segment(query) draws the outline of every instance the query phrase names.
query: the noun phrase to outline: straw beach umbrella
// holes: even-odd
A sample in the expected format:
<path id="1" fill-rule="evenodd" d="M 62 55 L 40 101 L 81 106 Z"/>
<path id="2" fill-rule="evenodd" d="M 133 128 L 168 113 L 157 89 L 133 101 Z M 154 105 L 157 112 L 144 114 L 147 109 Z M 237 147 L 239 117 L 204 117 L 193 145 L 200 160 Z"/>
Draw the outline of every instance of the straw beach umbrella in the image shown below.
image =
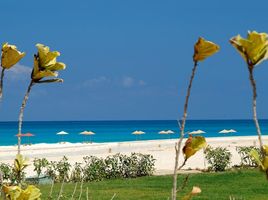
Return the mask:
<path id="1" fill-rule="evenodd" d="M 96 134 L 92 131 L 84 131 L 80 133 L 81 134 L 79 135 L 90 136 L 90 143 L 92 143 L 92 135 L 94 135 Z M 87 140 L 83 141 L 86 142 L 86 141 Z"/>
<path id="2" fill-rule="evenodd" d="M 188 134 L 202 134 L 207 132 L 200 130 L 195 130 L 197 131 L 193 131 Z"/>
<path id="3" fill-rule="evenodd" d="M 171 130 L 170 130 L 165 131 L 169 134 L 174 134 L 175 132 Z"/>
<path id="4" fill-rule="evenodd" d="M 136 130 L 137 131 L 132 132 L 133 135 L 136 135 L 136 141 L 138 139 L 138 135 L 142 135 L 146 133 L 145 132 Z"/>
<path id="5" fill-rule="evenodd" d="M 61 131 L 55 134 L 61 136 L 61 142 L 63 142 L 63 136 L 66 135 L 70 134 L 64 131 Z"/>
<path id="6" fill-rule="evenodd" d="M 158 134 L 167 135 L 173 134 L 175 132 L 171 130 L 163 130 L 159 132 L 158 133 Z M 169 138 L 170 138 L 170 137 L 169 136 Z"/>
<path id="7" fill-rule="evenodd" d="M 157 133 L 161 134 L 168 134 L 168 132 L 164 130 L 163 130 Z"/>
<path id="8" fill-rule="evenodd" d="M 224 129 L 219 132 L 220 133 L 226 134 L 229 133 L 236 133 L 237 131 L 233 129 L 228 130 Z"/>

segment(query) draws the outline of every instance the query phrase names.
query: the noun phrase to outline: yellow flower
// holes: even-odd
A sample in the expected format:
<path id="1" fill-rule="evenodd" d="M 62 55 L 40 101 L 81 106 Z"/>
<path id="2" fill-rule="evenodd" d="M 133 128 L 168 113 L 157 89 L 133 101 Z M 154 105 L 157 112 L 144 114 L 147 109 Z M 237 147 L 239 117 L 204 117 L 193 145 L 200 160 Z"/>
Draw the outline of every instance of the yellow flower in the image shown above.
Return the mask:
<path id="1" fill-rule="evenodd" d="M 268 58 L 268 41 L 267 39 L 268 35 L 265 33 L 259 33 L 255 31 L 251 32 L 249 31 L 246 39 L 243 38 L 239 35 L 236 36 L 230 39 L 230 43 L 234 46 L 249 65 L 252 67 L 259 64 Z"/>
<path id="2" fill-rule="evenodd" d="M 38 49 L 38 54 L 34 56 L 34 67 L 32 75 L 32 79 L 36 82 L 37 82 L 46 77 L 57 77 L 58 75 L 58 70 L 64 70 L 65 68 L 65 64 L 60 62 L 57 62 L 57 57 L 61 55 L 60 54 L 58 51 L 53 51 L 52 53 L 48 47 L 42 44 L 37 44 L 36 46 Z M 50 82 L 58 82 L 63 80 L 61 79 L 52 79 L 54 80 Z M 45 81 L 47 82 L 51 81 L 49 80 Z"/>
<path id="3" fill-rule="evenodd" d="M 36 186 L 32 185 L 28 185 L 26 189 L 24 190 L 20 188 L 22 187 L 16 186 L 11 186 L 3 185 L 3 191 L 7 197 L 10 197 L 7 199 L 25 200 L 40 200 L 41 193 L 39 189 Z"/>
<path id="4" fill-rule="evenodd" d="M 194 47 L 194 54 L 193 59 L 195 62 L 202 61 L 208 57 L 219 51 L 219 46 L 212 42 L 208 41 L 201 37 L 200 37 Z"/>
<path id="5" fill-rule="evenodd" d="M 4 43 L 2 47 L 1 65 L 3 68 L 8 69 L 10 68 L 22 59 L 25 55 L 24 51 L 23 53 L 17 50 L 17 47 L 14 45 L 9 45 L 8 43 Z"/>

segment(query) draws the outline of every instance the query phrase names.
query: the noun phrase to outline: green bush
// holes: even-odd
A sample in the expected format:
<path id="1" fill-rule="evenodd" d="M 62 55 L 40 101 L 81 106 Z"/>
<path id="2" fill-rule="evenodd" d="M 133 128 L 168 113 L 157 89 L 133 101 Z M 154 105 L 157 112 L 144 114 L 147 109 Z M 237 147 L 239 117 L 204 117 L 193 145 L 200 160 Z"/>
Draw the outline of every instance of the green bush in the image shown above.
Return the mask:
<path id="1" fill-rule="evenodd" d="M 47 159 L 46 158 L 38 159 L 40 158 L 35 158 L 33 162 L 34 167 L 34 171 L 36 172 L 38 177 L 40 177 L 41 173 L 42 175 L 43 169 L 45 169 L 48 165 L 49 163 Z"/>
<path id="2" fill-rule="evenodd" d="M 209 170 L 216 171 L 225 171 L 228 166 L 230 165 L 231 161 L 231 155 L 230 151 L 226 148 L 220 147 L 213 148 L 211 147 L 209 145 L 205 151 L 205 157 L 208 162 L 209 166 Z"/>
<path id="3" fill-rule="evenodd" d="M 114 154 L 116 155 L 109 156 L 105 158 L 104 162 L 106 167 L 105 166 L 105 170 L 106 178 L 109 179 L 117 178 L 121 177 L 122 171 L 122 166 L 120 157 L 123 156 L 120 154 Z"/>
<path id="4" fill-rule="evenodd" d="M 75 182 L 82 182 L 83 174 L 83 167 L 81 165 L 83 164 L 81 163 L 75 162 L 77 163 L 75 163 L 70 176 L 70 181 Z"/>
<path id="5" fill-rule="evenodd" d="M 260 156 L 261 154 L 260 148 L 258 148 L 254 146 L 247 146 L 249 147 L 243 146 L 239 146 L 237 147 L 236 148 L 236 149 L 241 159 L 240 165 L 243 167 L 257 167 L 258 165 L 255 161 L 250 155 L 251 154 L 249 154 L 252 149 L 255 149 L 259 154 Z"/>
<path id="6" fill-rule="evenodd" d="M 56 182 L 62 182 L 63 180 L 66 182 L 81 182 L 100 181 L 105 179 L 126 178 L 132 178 L 152 175 L 154 171 L 155 160 L 152 155 L 146 155 L 139 153 L 132 153 L 129 156 L 118 153 L 119 154 L 112 155 L 105 158 L 100 158 L 93 156 L 88 156 L 84 157 L 82 163 L 78 163 L 76 162 L 73 166 L 68 162 L 68 158 L 64 156 L 60 161 L 49 161 L 44 158 L 40 159 L 36 157 L 33 162 L 34 170 L 39 178 L 42 173 L 52 179 Z M 2 172 L 4 181 L 14 183 L 16 182 L 16 175 L 15 171 L 13 167 L 7 164 L 0 164 L 0 169 Z M 24 170 L 21 174 L 22 181 L 25 177 Z"/>
<path id="7" fill-rule="evenodd" d="M 57 181 L 62 182 L 64 179 L 64 181 L 68 181 L 69 179 L 69 175 L 71 167 L 71 165 L 68 161 L 68 159 L 65 155 L 61 160 L 56 163 L 56 170 L 58 175 L 57 177 Z"/>
<path id="8" fill-rule="evenodd" d="M 45 166 L 46 171 L 45 169 L 45 175 L 48 176 L 55 181 L 57 181 L 57 162 L 55 161 L 50 161 L 46 167 Z"/>
<path id="9" fill-rule="evenodd" d="M 12 166 L 8 165 L 10 164 L 1 163 L 0 166 L 0 170 L 2 173 L 3 182 L 4 181 L 9 181 L 12 175 Z"/>
<path id="10" fill-rule="evenodd" d="M 145 155 L 138 153 L 133 153 L 129 156 L 118 153 L 114 155 L 106 157 L 105 159 L 92 156 L 88 156 L 84 157 L 82 163 L 75 163 L 73 167 L 68 163 L 68 159 L 65 157 L 60 161 L 48 162 L 45 167 L 46 171 L 45 170 L 46 175 L 53 179 L 53 180 L 57 182 L 61 182 L 65 176 L 65 181 L 80 182 L 83 180 L 85 182 L 96 181 L 100 181 L 105 179 L 124 178 L 133 178 L 143 176 L 147 176 L 152 175 L 154 170 L 155 160 L 152 155 Z M 37 161 L 40 162 L 41 159 Z M 38 166 L 41 164 L 39 162 Z M 34 170 L 37 172 L 39 170 Z"/>
<path id="11" fill-rule="evenodd" d="M 105 171 L 105 164 L 103 159 L 93 156 L 87 156 L 83 158 L 85 163 L 84 169 L 83 172 L 84 176 L 83 177 L 84 181 L 88 182 L 89 181 L 99 181 L 103 180 L 106 176 Z"/>
<path id="12" fill-rule="evenodd" d="M 146 154 L 139 154 L 139 160 L 138 171 L 137 175 L 138 177 L 141 176 L 149 176 L 153 174 L 154 168 L 155 160 L 152 155 Z"/>

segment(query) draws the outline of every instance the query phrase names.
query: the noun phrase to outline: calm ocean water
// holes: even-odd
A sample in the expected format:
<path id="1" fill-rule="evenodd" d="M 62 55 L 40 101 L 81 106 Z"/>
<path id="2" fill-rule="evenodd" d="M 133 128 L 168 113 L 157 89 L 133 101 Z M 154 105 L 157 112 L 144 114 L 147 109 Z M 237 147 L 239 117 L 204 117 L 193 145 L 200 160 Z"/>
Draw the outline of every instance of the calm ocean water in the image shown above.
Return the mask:
<path id="1" fill-rule="evenodd" d="M 157 121 L 67 121 L 45 122 L 24 122 L 23 127 L 23 133 L 29 132 L 34 134 L 35 136 L 30 138 L 30 143 L 55 143 L 59 142 L 61 138 L 56 133 L 63 130 L 70 134 L 64 136 L 64 141 L 75 143 L 76 142 L 81 142 L 86 138 L 78 134 L 85 130 L 90 130 L 96 133 L 92 138 L 93 142 L 108 142 L 131 141 L 136 140 L 136 136 L 131 134 L 134 130 L 141 130 L 147 133 L 138 137 L 139 140 L 152 140 L 159 139 L 178 138 L 179 136 L 177 122 L 174 120 L 161 120 Z M 191 131 L 200 129 L 205 131 L 204 137 L 240 136 L 256 135 L 255 127 L 252 120 L 188 120 L 186 126 L 186 131 Z M 17 134 L 17 122 L 0 122 L 0 145 L 3 146 L 16 144 L 16 139 L 15 134 Z M 268 135 L 268 120 L 260 120 L 260 123 L 263 134 Z M 218 133 L 221 129 L 233 129 L 237 130 L 237 133 L 227 134 L 223 135 Z M 159 131 L 168 129 L 173 130 L 176 134 L 168 135 L 162 135 L 158 134 Z M 23 138 L 23 143 L 29 139 Z"/>

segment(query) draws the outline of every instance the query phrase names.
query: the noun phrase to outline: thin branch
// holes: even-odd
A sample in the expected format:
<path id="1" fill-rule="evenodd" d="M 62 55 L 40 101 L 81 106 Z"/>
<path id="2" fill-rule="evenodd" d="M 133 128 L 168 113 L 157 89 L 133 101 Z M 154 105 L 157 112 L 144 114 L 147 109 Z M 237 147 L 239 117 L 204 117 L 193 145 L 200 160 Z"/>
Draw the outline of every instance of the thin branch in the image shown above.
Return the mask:
<path id="1" fill-rule="evenodd" d="M 260 148 L 262 152 L 262 154 L 264 153 L 263 150 L 263 144 L 261 131 L 258 120 L 257 115 L 257 104 L 256 106 L 257 92 L 256 83 L 254 78 L 253 73 L 254 66 L 250 65 L 248 65 L 249 75 L 250 82 L 252 87 L 253 95 L 253 99 L 251 100 L 253 100 L 252 104 L 253 110 L 253 117 L 255 124 L 258 136 L 258 137 Z"/>
<path id="2" fill-rule="evenodd" d="M 186 163 L 187 159 L 184 159 L 184 161 L 180 167 L 178 167 L 178 170 L 182 169 L 182 167 L 184 167 Z"/>
<path id="3" fill-rule="evenodd" d="M 82 179 L 80 187 L 80 192 L 78 200 L 80 200 L 82 196 L 83 188 L 83 179 Z"/>
<path id="4" fill-rule="evenodd" d="M 87 200 L 89 200 L 88 190 L 88 186 L 86 189 L 86 196 Z"/>
<path id="5" fill-rule="evenodd" d="M 179 158 L 181 147 L 182 141 L 184 137 L 184 132 L 187 115 L 188 103 L 190 95 L 192 84 L 194 78 L 198 63 L 195 60 L 194 64 L 194 68 L 193 66 L 192 72 L 189 83 L 185 100 L 183 117 L 182 120 L 181 125 L 178 119 L 178 126 L 181 127 L 180 130 L 180 138 L 178 143 L 176 143 L 176 149 L 175 162 L 173 178 L 173 183 L 172 196 L 172 200 L 176 200 L 177 192 L 177 172 L 178 168 Z"/>
<path id="6" fill-rule="evenodd" d="M 71 197 L 71 200 L 73 200 L 74 196 L 75 195 L 78 183 L 79 182 L 76 182 L 74 190 Z"/>
<path id="7" fill-rule="evenodd" d="M 65 176 L 64 176 L 61 186 L 59 194 L 57 200 L 60 200 L 61 196 L 62 196 L 64 183 L 65 179 Z"/>
<path id="8" fill-rule="evenodd" d="M 2 68 L 1 74 L 0 87 L 0 101 L 2 99 L 3 93 L 3 82 L 4 76 L 5 68 Z"/>
<path id="9" fill-rule="evenodd" d="M 178 192 L 182 191 L 187 185 L 189 178 L 190 174 L 187 174 L 186 177 L 185 176 L 182 186 L 176 191 Z"/>
<path id="10" fill-rule="evenodd" d="M 22 131 L 22 125 L 23 119 L 24 109 L 26 105 L 27 101 L 28 100 L 31 89 L 34 84 L 33 80 L 32 79 L 28 87 L 27 91 L 25 95 L 20 109 L 19 118 L 18 136 L 18 153 L 19 155 L 21 151 L 20 146 L 21 148 L 21 136 L 20 136 L 22 132 L 21 129 Z"/>
<path id="11" fill-rule="evenodd" d="M 112 200 L 115 198 L 116 194 L 115 192 L 111 199 Z"/>
<path id="12" fill-rule="evenodd" d="M 52 199 L 52 195 L 54 187 L 54 179 L 53 179 L 50 190 L 49 197 L 51 199 Z"/>

